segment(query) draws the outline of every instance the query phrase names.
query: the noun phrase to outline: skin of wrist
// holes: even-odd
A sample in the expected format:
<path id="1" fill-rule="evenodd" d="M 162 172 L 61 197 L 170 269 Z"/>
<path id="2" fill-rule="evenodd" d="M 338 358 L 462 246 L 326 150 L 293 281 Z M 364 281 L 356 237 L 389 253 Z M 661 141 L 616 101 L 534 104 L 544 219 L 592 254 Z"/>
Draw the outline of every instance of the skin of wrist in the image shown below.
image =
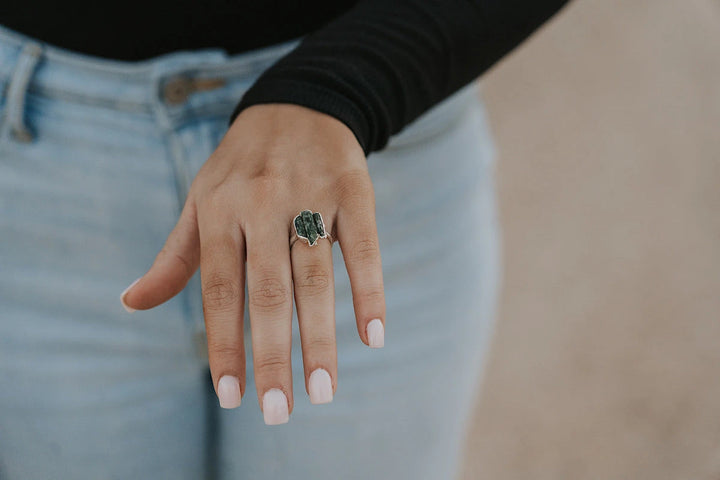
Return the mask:
<path id="1" fill-rule="evenodd" d="M 233 134 L 237 130 L 242 130 L 245 135 L 250 132 L 259 134 L 255 138 L 265 137 L 266 141 L 274 143 L 278 139 L 297 142 L 298 146 L 308 147 L 304 144 L 322 134 L 325 147 L 333 151 L 354 156 L 360 155 L 365 156 L 362 148 L 354 134 L 348 126 L 333 116 L 300 105 L 284 103 L 253 104 L 240 113 L 228 130 L 228 134 Z M 257 147 L 262 148 L 263 144 Z"/>

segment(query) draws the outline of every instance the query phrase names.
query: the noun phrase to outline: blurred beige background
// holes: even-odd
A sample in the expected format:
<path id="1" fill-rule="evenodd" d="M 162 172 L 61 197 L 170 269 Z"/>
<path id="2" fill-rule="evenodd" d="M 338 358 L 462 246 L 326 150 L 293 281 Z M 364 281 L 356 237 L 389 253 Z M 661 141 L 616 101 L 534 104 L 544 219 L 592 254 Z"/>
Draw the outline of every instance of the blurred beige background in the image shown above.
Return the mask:
<path id="1" fill-rule="evenodd" d="M 504 234 L 504 290 L 494 348 L 469 442 L 464 479 L 654 479 L 720 479 L 720 0 L 574 0 L 560 15 L 484 77 L 483 86 L 500 155 L 498 171 Z"/>

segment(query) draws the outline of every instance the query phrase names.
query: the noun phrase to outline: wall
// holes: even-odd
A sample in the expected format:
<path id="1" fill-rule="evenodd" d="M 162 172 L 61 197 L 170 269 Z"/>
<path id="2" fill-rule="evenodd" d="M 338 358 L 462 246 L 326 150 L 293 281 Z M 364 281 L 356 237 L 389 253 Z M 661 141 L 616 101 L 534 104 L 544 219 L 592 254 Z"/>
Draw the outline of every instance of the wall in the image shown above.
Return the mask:
<path id="1" fill-rule="evenodd" d="M 720 3 L 716 0 L 576 0 L 548 25 L 483 78 L 483 88 L 500 154 L 498 169 L 504 236 L 505 283 L 495 345 L 468 446 L 465 479 L 720 479 Z"/>

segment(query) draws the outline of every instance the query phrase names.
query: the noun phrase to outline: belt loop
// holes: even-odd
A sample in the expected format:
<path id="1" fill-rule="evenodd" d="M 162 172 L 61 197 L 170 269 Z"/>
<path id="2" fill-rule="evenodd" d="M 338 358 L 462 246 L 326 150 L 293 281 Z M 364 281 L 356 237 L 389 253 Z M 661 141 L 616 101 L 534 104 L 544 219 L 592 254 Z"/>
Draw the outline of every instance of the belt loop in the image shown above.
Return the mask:
<path id="1" fill-rule="evenodd" d="M 31 142 L 34 138 L 32 131 L 28 128 L 24 121 L 25 103 L 26 94 L 31 77 L 42 53 L 42 45 L 34 41 L 30 41 L 23 46 L 9 82 L 7 93 L 7 100 L 5 112 L 5 119 L 7 127 L 16 140 L 26 143 Z"/>

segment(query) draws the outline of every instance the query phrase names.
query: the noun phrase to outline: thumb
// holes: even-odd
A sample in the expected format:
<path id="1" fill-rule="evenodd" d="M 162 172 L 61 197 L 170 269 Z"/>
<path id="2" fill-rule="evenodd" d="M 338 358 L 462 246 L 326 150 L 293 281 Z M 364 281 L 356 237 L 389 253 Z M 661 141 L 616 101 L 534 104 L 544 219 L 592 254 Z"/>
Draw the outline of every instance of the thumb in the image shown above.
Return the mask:
<path id="1" fill-rule="evenodd" d="M 187 201 L 176 225 L 168 237 L 150 269 L 141 277 L 134 282 L 121 294 L 120 299 L 123 306 L 129 313 L 139 310 L 145 310 L 158 306 L 178 294 L 185 286 L 199 266 L 199 237 L 197 221 L 197 212 L 193 201 Z"/>

